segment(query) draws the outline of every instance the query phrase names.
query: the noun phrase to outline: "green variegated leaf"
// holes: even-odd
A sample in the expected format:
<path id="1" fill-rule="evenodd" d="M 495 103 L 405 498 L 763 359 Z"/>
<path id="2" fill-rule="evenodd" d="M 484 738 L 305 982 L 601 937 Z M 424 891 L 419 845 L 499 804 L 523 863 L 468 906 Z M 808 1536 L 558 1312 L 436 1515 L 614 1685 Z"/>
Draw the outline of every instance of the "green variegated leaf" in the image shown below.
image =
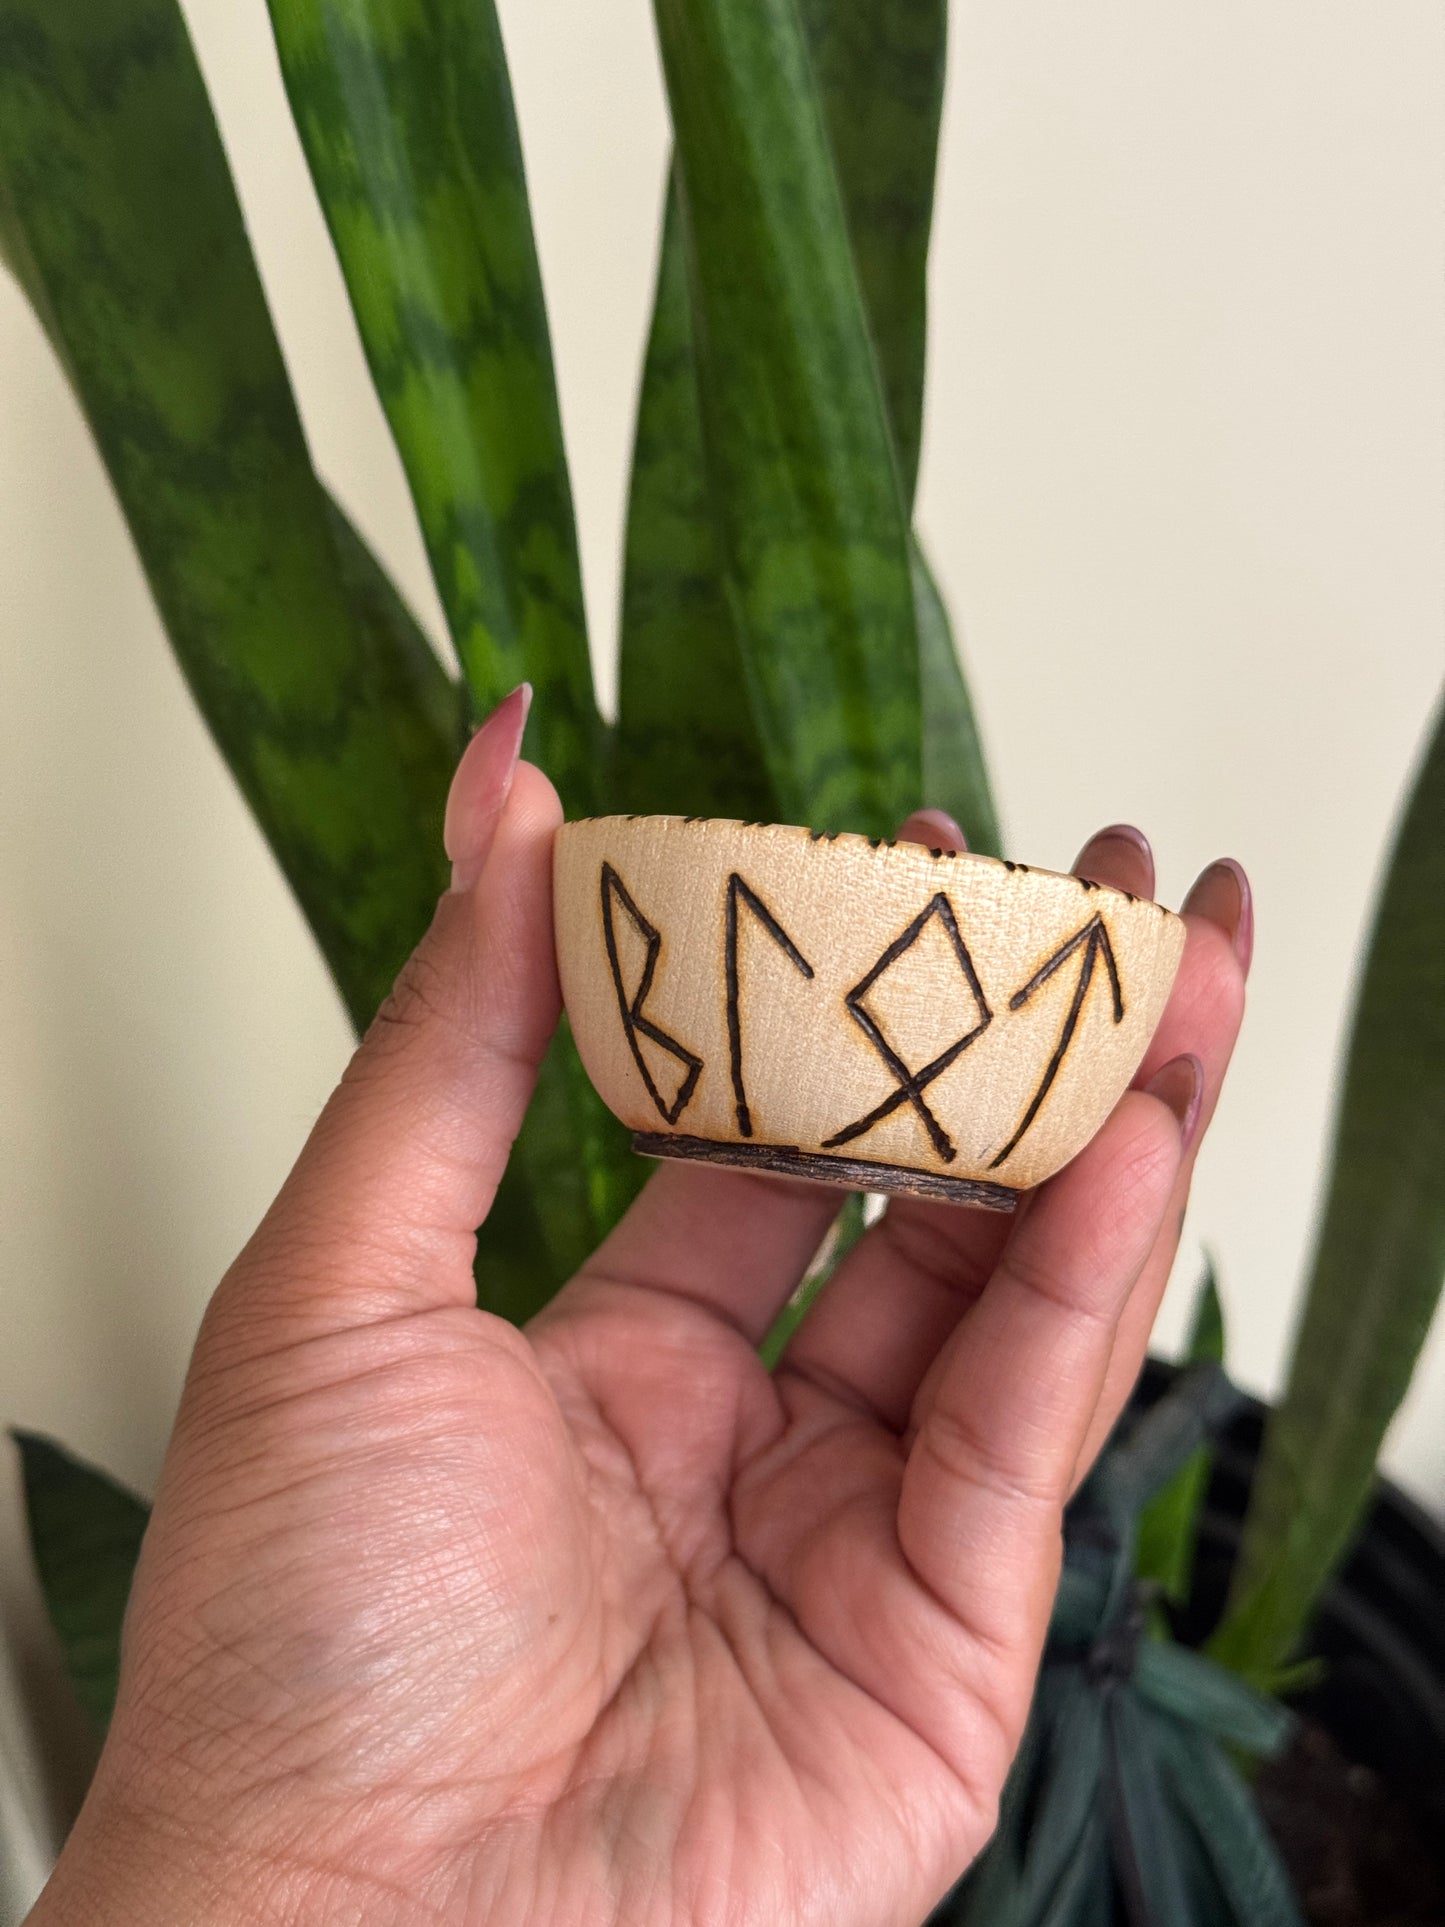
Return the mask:
<path id="1" fill-rule="evenodd" d="M 887 408 L 903 497 L 911 513 L 917 484 L 926 364 L 927 267 L 947 43 L 947 0 L 800 0 L 801 16 L 828 134 L 861 291 Z M 1002 847 L 979 733 L 946 610 L 926 560 L 915 543 L 912 566 L 922 708 L 923 800 L 954 815 L 976 852 L 1000 855 Z"/>
<path id="2" fill-rule="evenodd" d="M 42 1597 L 58 1639 L 65 1668 L 88 1715 L 101 1734 L 108 1724 L 115 1701 L 123 1618 L 148 1513 L 145 1504 L 98 1469 L 79 1460 L 46 1438 L 17 1430 L 28 1527 Z"/>
<path id="3" fill-rule="evenodd" d="M 346 279 L 373 376 L 408 476 L 435 578 L 478 714 L 485 714 L 523 678 L 537 687 L 531 729 L 537 752 L 574 815 L 599 807 L 606 745 L 593 694 L 571 502 L 543 300 L 504 52 L 492 0 L 269 0 L 289 98 Z"/>
<path id="4" fill-rule="evenodd" d="M 912 503 L 917 475 L 922 416 L 927 316 L 926 276 L 946 54 L 947 0 L 799 0 L 799 9 L 844 205 L 851 245 L 889 415 L 904 499 Z"/>
<path id="5" fill-rule="evenodd" d="M 1445 1280 L 1445 711 L 1441 707 L 1405 808 L 1383 886 L 1361 980 L 1338 1115 L 1327 1194 L 1285 1394 L 1267 1425 L 1230 1606 L 1212 1650 L 1246 1676 L 1268 1686 L 1292 1657 L 1310 1614 L 1364 1515 L 1384 1434 L 1407 1389 Z"/>
<path id="6" fill-rule="evenodd" d="M 54 353 L 69 373 L 63 340 L 48 299 L 38 266 L 34 259 L 19 211 L 13 204 L 5 169 L 0 165 L 0 262 L 16 280 L 25 295 L 34 314 L 47 336 Z"/>
<path id="7" fill-rule="evenodd" d="M 290 99 L 345 276 L 372 372 L 411 485 L 438 588 L 478 711 L 486 711 L 525 675 L 537 688 L 528 745 L 554 779 L 572 815 L 604 806 L 608 746 L 594 702 L 569 489 L 544 308 L 506 63 L 492 0 L 408 0 L 381 8 L 370 0 L 271 0 L 272 16 Z M 499 1205 L 479 1238 L 478 1279 L 482 1302 L 522 1320 L 540 1307 L 612 1225 L 644 1174 L 623 1133 L 590 1090 L 565 1029 L 548 1054 Z"/>
<path id="8" fill-rule="evenodd" d="M 783 815 L 818 826 L 888 834 L 921 797 L 920 715 L 907 525 L 888 426 L 823 121 L 793 0 L 657 0 L 656 14 L 676 138 L 708 471 L 727 593 L 737 624 L 750 701 Z"/>
<path id="9" fill-rule="evenodd" d="M 368 1021 L 426 922 L 445 877 L 440 841 L 441 808 L 461 735 L 452 687 L 390 586 L 314 476 L 203 84 L 175 0 L 0 0 L 0 158 L 6 251 L 55 346 L 96 438 L 170 638 L 199 705 L 301 903 L 358 1026 Z"/>
<path id="10" fill-rule="evenodd" d="M 670 183 L 634 440 L 624 563 L 615 777 L 618 808 L 637 813 L 685 814 L 771 822 L 781 813 L 751 709 L 734 618 L 725 596 L 704 460 L 681 215 L 675 183 Z"/>
<path id="11" fill-rule="evenodd" d="M 629 512 L 619 692 L 619 783 L 628 808 L 767 818 L 779 813 L 747 695 L 705 470 L 686 281 L 685 240 L 674 182 L 668 198 L 657 292 L 639 409 Z M 946 24 L 941 0 L 841 6 L 838 0 L 811 0 L 801 13 L 884 392 L 891 416 L 905 498 L 911 501 L 916 467 L 924 372 L 925 274 Z M 915 549 L 912 570 L 923 700 L 922 777 L 924 798 L 958 817 L 974 849 L 995 853 L 999 839 L 972 709 L 937 588 Z"/>

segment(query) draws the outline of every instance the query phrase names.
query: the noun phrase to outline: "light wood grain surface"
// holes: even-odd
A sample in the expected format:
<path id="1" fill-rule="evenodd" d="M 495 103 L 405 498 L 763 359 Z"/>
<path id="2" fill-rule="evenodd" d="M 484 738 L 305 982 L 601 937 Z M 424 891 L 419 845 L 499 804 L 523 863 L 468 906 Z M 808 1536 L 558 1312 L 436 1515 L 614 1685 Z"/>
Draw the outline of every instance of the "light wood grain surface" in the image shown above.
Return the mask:
<path id="1" fill-rule="evenodd" d="M 795 828 L 664 817 L 614 818 L 569 823 L 558 835 L 554 884 L 559 966 L 566 1007 L 587 1072 L 608 1105 L 652 1150 L 747 1162 L 877 1188 L 948 1192 L 961 1180 L 989 1188 L 970 1199 L 1006 1208 L 1010 1192 L 1039 1184 L 1088 1142 L 1127 1085 L 1161 1016 L 1183 947 L 1183 923 L 1158 905 L 1068 877 L 984 858 Z"/>

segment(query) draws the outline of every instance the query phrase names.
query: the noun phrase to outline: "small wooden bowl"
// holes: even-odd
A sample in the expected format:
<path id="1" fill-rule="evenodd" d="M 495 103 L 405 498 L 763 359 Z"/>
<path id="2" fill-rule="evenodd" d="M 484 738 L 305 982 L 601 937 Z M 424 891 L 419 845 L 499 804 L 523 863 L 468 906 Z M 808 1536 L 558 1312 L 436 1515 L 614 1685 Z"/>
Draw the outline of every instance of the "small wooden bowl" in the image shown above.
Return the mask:
<path id="1" fill-rule="evenodd" d="M 903 1191 L 1004 1210 L 1073 1157 L 1096 1132 L 1128 1084 L 1160 1019 L 1183 950 L 1184 925 L 1160 905 L 1075 878 L 982 857 L 789 827 L 673 817 L 605 817 L 566 824 L 557 837 L 554 884 L 558 960 L 565 1004 L 587 1075 L 646 1155 L 702 1159 L 877 1191 Z"/>

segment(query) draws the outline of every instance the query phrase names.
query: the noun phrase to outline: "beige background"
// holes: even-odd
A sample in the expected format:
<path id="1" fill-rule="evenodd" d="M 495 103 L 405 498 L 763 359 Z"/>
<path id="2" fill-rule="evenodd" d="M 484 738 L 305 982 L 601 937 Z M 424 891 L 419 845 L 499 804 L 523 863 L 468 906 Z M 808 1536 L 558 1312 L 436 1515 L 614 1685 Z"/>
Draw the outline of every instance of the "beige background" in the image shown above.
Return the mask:
<path id="1" fill-rule="evenodd" d="M 1237 1375 L 1265 1392 L 1276 1384 L 1311 1220 L 1346 992 L 1384 833 L 1445 663 L 1445 367 L 1442 363 L 1442 16 L 1434 0 L 1218 0 L 1209 7 L 988 3 L 957 6 L 933 280 L 932 364 L 920 518 L 963 631 L 1013 850 L 1031 862 L 1064 865 L 1090 827 L 1123 816 L 1149 827 L 1170 902 L 1215 852 L 1237 853 L 1256 880 L 1260 931 L 1251 1013 L 1231 1088 L 1202 1166 L 1179 1283 L 1186 1288 L 1207 1242 L 1221 1265 Z M 207 1292 L 269 1198 L 348 1051 L 347 1032 L 321 965 L 181 688 L 87 437 L 37 332 L 8 283 L 0 307 L 0 1417 L 53 1431 L 143 1487 L 153 1480 L 192 1334 Z M 604 684 L 610 685 L 622 486 L 666 135 L 645 0 L 505 0 Z M 414 527 L 284 107 L 260 0 L 188 0 L 319 464 L 435 623 Z M 1445 1351 L 1438 1334 L 1387 1458 L 1413 1491 L 1445 1505 Z"/>

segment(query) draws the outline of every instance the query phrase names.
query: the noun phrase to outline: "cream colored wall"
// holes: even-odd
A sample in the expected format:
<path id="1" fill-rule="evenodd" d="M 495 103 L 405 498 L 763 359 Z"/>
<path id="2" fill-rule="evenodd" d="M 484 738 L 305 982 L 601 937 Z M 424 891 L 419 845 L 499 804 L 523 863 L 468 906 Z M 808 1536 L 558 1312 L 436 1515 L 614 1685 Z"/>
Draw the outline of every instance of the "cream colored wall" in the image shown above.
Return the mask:
<path id="1" fill-rule="evenodd" d="M 933 284 L 932 369 L 921 520 L 963 630 L 1014 850 L 1062 866 L 1091 826 L 1125 816 L 1150 828 L 1170 901 L 1213 853 L 1237 853 L 1256 880 L 1260 929 L 1252 1008 L 1234 1079 L 1201 1170 L 1180 1282 L 1186 1288 L 1207 1242 L 1221 1265 L 1237 1374 L 1263 1391 L 1274 1387 L 1308 1234 L 1347 983 L 1386 826 L 1445 664 L 1445 372 L 1441 358 L 1442 20 L 1434 0 L 1280 0 L 1191 7 L 989 3 L 957 6 Z M 153 1478 L 205 1295 L 276 1187 L 349 1048 L 325 973 L 172 668 L 100 469 L 38 333 L 8 284 L 0 308 L 0 1418 L 52 1431 L 144 1488 Z M 645 0 L 510 0 L 502 7 L 522 107 L 600 655 L 611 660 L 623 476 L 666 136 Z M 416 535 L 283 104 L 260 0 L 189 0 L 192 17 L 319 463 L 435 624 Z M 1445 1506 L 1445 1346 L 1437 1336 L 1387 1460 L 1414 1491 Z"/>

